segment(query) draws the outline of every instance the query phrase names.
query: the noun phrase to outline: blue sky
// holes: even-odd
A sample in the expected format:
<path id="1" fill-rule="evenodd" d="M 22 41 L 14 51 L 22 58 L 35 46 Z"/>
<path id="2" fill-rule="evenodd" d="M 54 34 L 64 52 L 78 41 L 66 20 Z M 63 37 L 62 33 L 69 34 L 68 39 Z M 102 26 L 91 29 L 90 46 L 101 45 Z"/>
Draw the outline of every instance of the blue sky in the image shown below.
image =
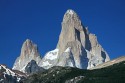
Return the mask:
<path id="1" fill-rule="evenodd" d="M 48 51 L 52 50 L 56 47 L 61 29 L 61 24 L 63 17 L 63 16 L 67 9 L 72 9 L 77 12 L 77 13 L 80 17 L 84 26 L 88 26 L 90 32 L 96 34 L 99 42 L 108 53 L 111 59 L 113 59 L 120 56 L 125 55 L 125 0 L 28 0 L 0 0 L 0 63 L 8 65 L 11 68 L 15 60 L 20 54 L 21 47 L 23 42 L 28 38 L 38 45 L 39 49 L 40 52 L 42 56 Z"/>

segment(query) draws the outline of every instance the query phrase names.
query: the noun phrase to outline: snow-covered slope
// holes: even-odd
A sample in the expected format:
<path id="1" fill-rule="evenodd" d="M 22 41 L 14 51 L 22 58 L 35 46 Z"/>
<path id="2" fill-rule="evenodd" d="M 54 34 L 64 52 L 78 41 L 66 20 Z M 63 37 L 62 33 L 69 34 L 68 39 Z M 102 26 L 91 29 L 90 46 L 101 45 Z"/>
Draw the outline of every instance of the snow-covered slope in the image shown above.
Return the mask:
<path id="1" fill-rule="evenodd" d="M 0 65 L 0 83 L 20 83 L 22 79 L 24 79 L 26 76 L 27 75 L 23 73 L 18 71 L 19 72 L 15 71 L 14 71 L 8 68 L 4 65 Z"/>
<path id="2" fill-rule="evenodd" d="M 50 51 L 47 53 L 46 54 L 42 59 L 39 65 L 40 66 L 46 69 L 50 68 L 51 67 L 56 65 L 57 64 L 58 56 L 59 49 L 55 49 L 55 50 Z"/>

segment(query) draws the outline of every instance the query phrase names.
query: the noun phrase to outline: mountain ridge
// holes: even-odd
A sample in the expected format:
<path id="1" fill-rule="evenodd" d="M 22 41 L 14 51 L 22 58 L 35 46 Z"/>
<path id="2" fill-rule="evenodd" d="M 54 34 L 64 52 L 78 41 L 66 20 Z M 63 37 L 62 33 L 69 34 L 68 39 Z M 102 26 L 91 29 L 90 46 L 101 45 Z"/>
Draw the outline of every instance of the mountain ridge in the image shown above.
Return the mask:
<path id="1" fill-rule="evenodd" d="M 93 69 L 98 69 L 107 67 L 121 62 L 124 61 L 125 61 L 125 56 L 121 56 L 121 57 L 116 58 L 112 60 L 106 62 L 98 65 L 92 68 L 90 68 L 90 70 Z"/>
<path id="2" fill-rule="evenodd" d="M 64 66 L 76 67 L 82 69 L 88 69 L 93 67 L 99 64 L 101 64 L 110 60 L 110 59 L 107 52 L 105 51 L 99 43 L 96 36 L 93 34 L 89 32 L 88 28 L 83 25 L 81 20 L 77 13 L 74 10 L 70 9 L 66 11 L 63 17 L 62 24 L 62 26 L 58 42 L 55 49 L 46 53 L 42 59 L 39 52 L 37 45 L 32 42 L 32 41 L 28 39 L 24 42 L 22 46 L 20 55 L 16 60 L 14 64 L 13 69 L 23 71 L 21 72 L 25 72 L 25 68 L 28 63 L 32 60 L 35 60 L 38 66 L 39 66 L 45 69 L 48 69 L 54 66 L 61 66 L 66 67 Z"/>
<path id="3" fill-rule="evenodd" d="M 37 83 L 35 82 L 42 83 L 81 83 L 86 82 L 84 83 L 98 82 L 105 83 L 109 82 L 111 83 L 114 79 L 113 83 L 121 82 L 125 82 L 123 78 L 125 77 L 124 74 L 125 74 L 124 70 L 125 66 L 125 56 L 124 56 L 111 60 L 108 54 L 99 43 L 96 35 L 89 32 L 88 27 L 85 27 L 80 19 L 78 15 L 74 10 L 70 9 L 65 12 L 65 13 L 63 17 L 62 24 L 61 32 L 60 33 L 58 42 L 55 49 L 47 52 L 44 56 L 45 57 L 41 57 L 38 47 L 32 40 L 28 39 L 26 39 L 22 45 L 21 52 L 19 56 L 17 58 L 14 64 L 12 69 L 10 69 L 3 65 L 0 65 L 0 83 Z"/>

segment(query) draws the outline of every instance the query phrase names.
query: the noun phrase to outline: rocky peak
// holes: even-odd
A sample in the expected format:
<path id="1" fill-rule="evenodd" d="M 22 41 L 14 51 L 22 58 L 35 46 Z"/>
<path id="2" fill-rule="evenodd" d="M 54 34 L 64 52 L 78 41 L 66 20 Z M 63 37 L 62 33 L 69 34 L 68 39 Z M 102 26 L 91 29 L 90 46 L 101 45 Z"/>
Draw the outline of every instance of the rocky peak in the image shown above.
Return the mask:
<path id="1" fill-rule="evenodd" d="M 18 70 L 24 72 L 25 72 L 25 68 L 28 63 L 32 60 L 35 60 L 38 65 L 41 60 L 41 57 L 39 51 L 38 53 L 38 48 L 36 44 L 34 44 L 31 40 L 27 39 L 23 44 L 22 46 L 20 55 L 16 60 L 13 67 L 14 70 Z"/>
<path id="2" fill-rule="evenodd" d="M 84 27 L 79 17 L 76 12 L 70 9 L 69 10 L 68 9 L 64 15 L 62 23 L 62 29 L 60 34 L 59 39 L 57 46 L 55 50 L 58 49 L 58 51 L 56 51 L 56 58 L 55 55 L 55 51 L 51 51 L 46 54 L 41 62 L 41 66 L 46 69 L 51 67 L 54 66 L 68 66 L 80 68 L 85 69 L 90 68 L 107 61 L 109 60 L 109 57 L 105 50 L 102 47 L 98 42 L 97 39 L 97 37 L 89 32 L 88 27 Z M 54 57 L 54 59 L 49 58 L 45 58 L 52 52 L 51 57 Z"/>
<path id="3" fill-rule="evenodd" d="M 68 9 L 66 13 L 69 14 L 73 15 L 75 12 L 71 9 L 69 9 L 69 11 Z"/>
<path id="4" fill-rule="evenodd" d="M 59 37 L 59 41 L 58 42 L 57 47 L 59 50 L 58 56 L 59 54 L 60 58 L 63 54 L 64 55 L 65 50 L 70 47 L 72 48 L 71 50 L 71 54 L 73 55 L 75 62 L 76 67 L 81 68 L 86 68 L 91 65 L 91 64 L 95 66 L 95 65 L 100 64 L 104 62 L 109 60 L 108 54 L 107 54 L 99 43 L 98 44 L 97 37 L 89 32 L 88 27 L 85 27 L 83 26 L 81 21 L 79 17 L 76 12 L 70 9 L 69 11 L 68 9 L 64 15 L 62 23 L 62 29 Z M 99 59 L 96 58 L 99 57 Z"/>
<path id="5" fill-rule="evenodd" d="M 68 66 L 75 67 L 83 69 L 88 69 L 105 62 L 110 60 L 110 59 L 107 53 L 102 47 L 97 40 L 97 37 L 89 32 L 88 27 L 84 27 L 79 17 L 76 12 L 70 9 L 69 10 L 68 9 L 64 15 L 62 22 L 62 29 L 60 34 L 58 43 L 56 49 L 51 51 L 47 52 L 43 59 L 41 61 L 40 55 L 38 51 L 37 45 L 32 42 L 31 40 L 27 39 L 24 43 L 22 47 L 20 56 L 17 59 L 14 65 L 13 69 L 16 69 L 25 72 L 25 68 L 27 65 L 31 60 L 35 60 L 38 65 L 39 66 L 45 68 L 43 69 L 47 69 L 54 66 Z"/>
<path id="6" fill-rule="evenodd" d="M 81 19 L 80 21 L 79 17 L 76 12 L 70 9 L 69 10 L 68 9 L 64 15 L 62 25 L 62 29 L 64 25 L 65 26 L 67 23 L 69 27 L 70 26 L 73 28 L 77 29 L 79 31 L 83 29 L 80 25 L 83 25 L 81 23 Z"/>
<path id="7" fill-rule="evenodd" d="M 86 32 L 87 33 L 85 28 L 83 26 L 80 19 L 79 20 L 79 16 L 72 10 L 67 10 L 67 11 L 64 16 L 63 18 L 62 27 L 61 33 L 59 39 L 57 46 L 57 47 L 59 50 L 59 55 L 62 55 L 65 50 L 69 47 L 73 48 L 72 49 L 71 51 L 73 55 L 75 60 L 78 61 L 75 63 L 79 62 L 77 63 L 80 64 L 80 58 L 79 58 L 82 54 L 83 56 L 83 51 L 86 46 L 87 39 L 88 41 L 86 34 L 87 36 Z"/>
<path id="8" fill-rule="evenodd" d="M 21 52 L 20 56 L 21 55 L 20 57 L 23 59 L 25 59 L 25 57 L 37 57 L 41 54 L 39 54 L 37 45 L 33 43 L 30 39 L 28 39 L 23 43 L 22 47 Z"/>

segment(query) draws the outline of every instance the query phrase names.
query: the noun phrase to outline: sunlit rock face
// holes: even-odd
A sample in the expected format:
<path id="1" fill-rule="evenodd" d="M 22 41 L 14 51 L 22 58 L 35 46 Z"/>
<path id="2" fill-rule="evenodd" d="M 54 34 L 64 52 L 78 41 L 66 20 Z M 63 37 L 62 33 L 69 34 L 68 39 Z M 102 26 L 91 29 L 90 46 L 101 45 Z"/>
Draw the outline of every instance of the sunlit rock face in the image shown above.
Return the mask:
<path id="1" fill-rule="evenodd" d="M 18 70 L 24 72 L 25 72 L 25 68 L 27 65 L 31 60 L 35 60 L 38 65 L 41 60 L 40 53 L 38 52 L 38 48 L 36 44 L 35 44 L 30 40 L 28 39 L 23 43 L 20 56 L 17 58 L 13 66 L 13 70 Z"/>
<path id="2" fill-rule="evenodd" d="M 62 29 L 60 34 L 58 43 L 56 49 L 47 53 L 40 63 L 41 66 L 47 69 L 53 66 L 68 66 L 75 67 L 83 69 L 88 69 L 97 65 L 105 62 L 110 60 L 108 55 L 107 53 L 98 42 L 97 39 L 97 38 L 94 34 L 90 33 L 89 34 L 88 28 L 84 27 L 78 15 L 74 11 L 70 9 L 69 11 L 68 9 L 64 15 L 62 23 Z"/>
<path id="3" fill-rule="evenodd" d="M 14 64 L 13 69 L 15 70 L 19 70 L 23 72 L 25 72 L 25 69 L 28 63 L 32 60 L 36 61 L 36 62 L 38 66 L 43 68 L 46 69 L 50 68 L 54 66 L 61 66 L 65 67 L 66 66 L 75 67 L 83 69 L 87 69 L 91 68 L 95 66 L 103 63 L 110 60 L 110 59 L 107 53 L 98 42 L 97 37 L 93 34 L 89 32 L 88 28 L 84 27 L 79 17 L 76 12 L 72 11 L 74 10 L 69 9 L 69 11 L 68 9 L 64 15 L 62 23 L 62 29 L 59 38 L 57 46 L 54 50 L 47 52 L 43 58 L 41 60 L 40 54 L 38 51 L 37 45 L 32 42 L 32 41 L 28 39 L 24 42 L 22 47 L 20 56 L 17 58 Z"/>

